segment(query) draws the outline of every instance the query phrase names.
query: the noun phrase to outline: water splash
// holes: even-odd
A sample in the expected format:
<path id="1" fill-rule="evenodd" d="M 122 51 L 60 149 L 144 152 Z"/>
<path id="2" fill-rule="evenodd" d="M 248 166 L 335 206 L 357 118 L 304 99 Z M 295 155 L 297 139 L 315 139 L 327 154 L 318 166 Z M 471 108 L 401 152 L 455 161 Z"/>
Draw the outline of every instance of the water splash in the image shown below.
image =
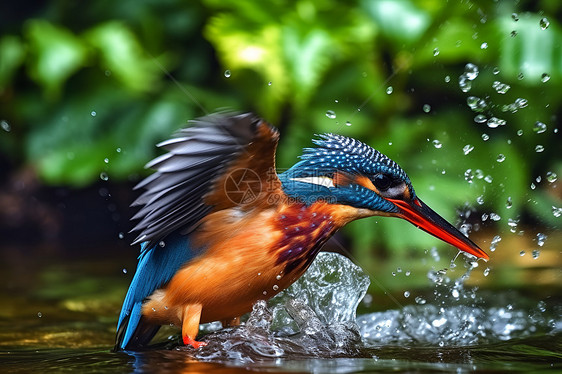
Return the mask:
<path id="1" fill-rule="evenodd" d="M 477 288 L 466 288 L 463 283 L 477 266 L 476 262 L 467 261 L 465 265 L 466 271 L 462 276 L 454 280 L 447 276 L 447 269 L 428 272 L 428 278 L 436 285 L 429 298 L 417 296 L 415 305 L 408 305 L 401 309 L 380 312 L 359 316 L 357 320 L 365 344 L 377 346 L 384 344 L 443 346 L 467 346 L 483 344 L 531 336 L 536 333 L 550 332 L 560 330 L 560 318 L 553 319 L 540 304 L 533 308 L 522 304 L 518 308 L 508 302 L 509 295 L 496 296 L 492 293 L 481 292 L 477 295 Z M 485 277 L 489 275 L 491 269 L 487 268 L 483 270 Z"/>
<path id="2" fill-rule="evenodd" d="M 306 273 L 290 287 L 272 299 L 268 308 L 265 301 L 259 301 L 255 304 L 247 322 L 242 326 L 213 332 L 204 338 L 208 345 L 197 352 L 196 357 L 203 360 L 252 360 L 255 356 L 271 358 L 291 356 L 316 357 L 354 356 L 362 345 L 355 314 L 358 305 L 365 294 L 370 283 L 369 279 L 361 269 L 343 256 L 335 253 L 320 253 Z M 214 325 L 202 329 L 213 330 L 219 326 Z M 191 350 L 191 347 L 179 347 L 180 350 Z"/>
<path id="3" fill-rule="evenodd" d="M 344 256 L 332 253 L 321 253 L 304 276 L 289 288 L 271 300 L 268 307 L 265 301 L 256 302 L 246 323 L 238 327 L 224 329 L 207 334 L 203 339 L 208 345 L 198 350 L 183 346 L 174 348 L 186 353 L 197 360 L 219 362 L 234 362 L 238 365 L 250 364 L 266 360 L 305 358 L 359 357 L 366 349 L 397 344 L 410 346 L 417 345 L 444 347 L 468 346 L 525 337 L 537 333 L 562 331 L 562 321 L 557 317 L 551 317 L 559 311 L 549 309 L 545 303 L 523 308 L 514 305 L 512 300 L 521 300 L 513 296 L 492 293 L 484 300 L 476 288 L 465 288 L 464 282 L 477 267 L 477 261 L 466 260 L 464 273 L 456 279 L 449 278 L 447 269 L 433 270 L 427 274 L 433 285 L 433 292 L 428 295 L 415 295 L 409 291 L 404 291 L 404 297 L 412 299 L 413 304 L 399 309 L 367 314 L 355 318 L 355 311 L 369 284 L 369 279 L 360 269 Z M 431 254 L 438 257 L 437 251 L 432 249 Z M 488 276 L 490 268 L 482 270 Z M 219 329 L 221 324 L 215 323 L 215 328 Z"/>

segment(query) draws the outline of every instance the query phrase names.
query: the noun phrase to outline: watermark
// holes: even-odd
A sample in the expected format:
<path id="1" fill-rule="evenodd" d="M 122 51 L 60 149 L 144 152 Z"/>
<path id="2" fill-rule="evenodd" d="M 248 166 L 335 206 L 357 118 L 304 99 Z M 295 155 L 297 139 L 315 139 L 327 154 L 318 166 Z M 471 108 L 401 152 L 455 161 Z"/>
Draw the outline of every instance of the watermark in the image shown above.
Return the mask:
<path id="1" fill-rule="evenodd" d="M 226 178 L 224 184 L 224 189 L 226 197 L 232 202 L 237 205 L 251 204 L 257 200 L 263 188 L 260 176 L 252 169 L 244 168 L 239 168 L 231 172 Z"/>

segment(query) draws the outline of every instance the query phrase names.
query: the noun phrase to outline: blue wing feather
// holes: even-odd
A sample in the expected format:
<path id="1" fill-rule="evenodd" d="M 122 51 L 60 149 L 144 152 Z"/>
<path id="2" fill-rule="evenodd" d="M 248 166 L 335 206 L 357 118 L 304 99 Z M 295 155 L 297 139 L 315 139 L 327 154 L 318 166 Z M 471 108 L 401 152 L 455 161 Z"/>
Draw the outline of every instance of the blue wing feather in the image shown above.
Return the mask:
<path id="1" fill-rule="evenodd" d="M 181 267 L 197 254 L 190 245 L 188 236 L 177 234 L 167 236 L 163 248 L 159 243 L 147 249 L 147 241 L 142 244 L 137 269 L 125 298 L 118 322 L 117 349 L 125 349 L 134 337 L 141 338 L 136 334 L 142 334 L 144 329 L 138 329 L 142 317 L 141 310 L 144 299 L 151 295 L 156 289 L 160 288 L 168 282 Z"/>

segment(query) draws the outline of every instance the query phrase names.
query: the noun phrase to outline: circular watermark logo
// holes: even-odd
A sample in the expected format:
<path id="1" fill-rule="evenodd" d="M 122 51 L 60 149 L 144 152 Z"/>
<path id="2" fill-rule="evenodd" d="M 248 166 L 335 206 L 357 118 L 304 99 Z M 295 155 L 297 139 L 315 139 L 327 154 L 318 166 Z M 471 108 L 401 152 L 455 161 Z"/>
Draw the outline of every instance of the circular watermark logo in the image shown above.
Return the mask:
<path id="1" fill-rule="evenodd" d="M 249 204 L 256 201 L 262 189 L 262 184 L 261 179 L 255 171 L 245 168 L 240 168 L 232 171 L 226 178 L 224 184 L 224 189 L 226 197 L 235 204 L 240 205 Z"/>

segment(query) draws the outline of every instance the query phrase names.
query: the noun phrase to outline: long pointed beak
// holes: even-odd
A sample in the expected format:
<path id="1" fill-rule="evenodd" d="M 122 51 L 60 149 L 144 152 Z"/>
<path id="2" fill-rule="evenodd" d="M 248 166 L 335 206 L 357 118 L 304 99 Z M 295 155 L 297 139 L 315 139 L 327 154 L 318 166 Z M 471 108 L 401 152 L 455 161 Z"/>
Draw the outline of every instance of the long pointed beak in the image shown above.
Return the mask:
<path id="1" fill-rule="evenodd" d="M 452 225 L 434 211 L 419 199 L 416 198 L 408 202 L 401 200 L 387 199 L 398 207 L 400 211 L 397 216 L 410 222 L 419 228 L 436 237 L 454 246 L 460 250 L 487 261 L 490 257 L 473 242 Z"/>

